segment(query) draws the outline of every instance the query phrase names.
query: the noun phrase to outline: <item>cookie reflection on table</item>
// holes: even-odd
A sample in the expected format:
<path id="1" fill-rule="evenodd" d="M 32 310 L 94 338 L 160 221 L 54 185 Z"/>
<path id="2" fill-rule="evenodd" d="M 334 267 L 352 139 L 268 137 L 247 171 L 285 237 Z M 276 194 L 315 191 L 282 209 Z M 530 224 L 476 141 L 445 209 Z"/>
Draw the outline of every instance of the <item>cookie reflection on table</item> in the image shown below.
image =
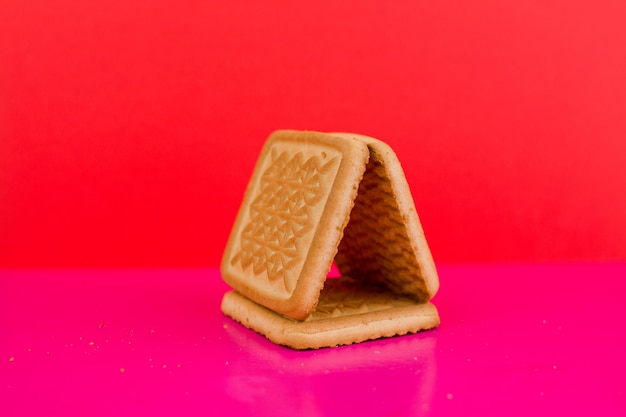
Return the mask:
<path id="1" fill-rule="evenodd" d="M 324 395 L 337 396 L 337 390 L 345 392 L 345 403 L 335 406 L 348 412 L 365 412 L 374 408 L 382 412 L 413 413 L 428 416 L 436 382 L 436 363 L 435 359 L 437 331 L 371 341 L 345 346 L 317 350 L 295 351 L 285 347 L 275 345 L 264 337 L 227 318 L 224 318 L 224 332 L 238 352 L 228 364 L 227 391 L 236 401 L 256 407 L 257 411 L 270 411 L 276 415 L 287 415 L 294 412 L 305 412 L 309 415 L 318 415 L 316 410 L 323 409 Z M 279 398 L 290 398 L 288 402 L 280 401 L 281 410 L 274 409 Z M 377 402 L 384 402 L 388 408 L 384 408 Z"/>

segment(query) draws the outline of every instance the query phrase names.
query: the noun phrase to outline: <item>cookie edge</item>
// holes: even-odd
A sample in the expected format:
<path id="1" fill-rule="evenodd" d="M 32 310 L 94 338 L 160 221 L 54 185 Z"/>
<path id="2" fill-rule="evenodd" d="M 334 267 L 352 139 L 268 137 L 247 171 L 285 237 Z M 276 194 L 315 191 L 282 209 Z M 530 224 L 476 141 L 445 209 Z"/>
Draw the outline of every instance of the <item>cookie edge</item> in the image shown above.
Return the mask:
<path id="1" fill-rule="evenodd" d="M 313 321 L 297 321 L 281 315 L 253 301 L 233 290 L 226 293 L 223 298 L 221 308 L 224 314 L 246 327 L 264 336 L 275 344 L 286 346 L 298 350 L 314 349 L 359 343 L 365 341 L 404 335 L 434 328 L 440 324 L 439 314 L 435 306 L 429 302 L 400 307 L 394 307 L 387 309 L 352 315 Z"/>

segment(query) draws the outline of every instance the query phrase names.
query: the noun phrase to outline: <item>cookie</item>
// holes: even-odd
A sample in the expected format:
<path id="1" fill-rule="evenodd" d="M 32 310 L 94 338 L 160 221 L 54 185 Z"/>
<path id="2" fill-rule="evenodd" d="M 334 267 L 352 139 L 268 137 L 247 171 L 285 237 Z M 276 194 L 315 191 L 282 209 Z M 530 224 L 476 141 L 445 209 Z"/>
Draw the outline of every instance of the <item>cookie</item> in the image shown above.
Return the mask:
<path id="1" fill-rule="evenodd" d="M 224 281 L 250 299 L 270 309 L 295 319 L 306 319 L 314 309 L 344 230 L 369 158 L 369 152 L 366 144 L 318 133 L 281 131 L 273 134 L 265 144 L 246 192 L 223 257 L 221 271 Z"/>
<path id="2" fill-rule="evenodd" d="M 265 336 L 274 343 L 301 350 L 352 344 L 368 340 L 407 334 L 435 327 L 439 324 L 439 316 L 433 303 L 415 303 L 412 299 L 389 292 L 384 292 L 375 287 L 363 287 L 347 276 L 340 279 L 328 279 L 320 295 L 318 306 L 308 318 L 301 322 L 279 314 L 254 302 L 235 291 L 227 292 L 222 303 L 222 311 L 239 322 Z"/>
<path id="3" fill-rule="evenodd" d="M 276 131 L 266 142 L 248 186 L 224 253 L 221 268 L 222 277 L 234 290 L 224 296 L 222 309 L 225 314 L 264 335 L 276 343 L 302 349 L 348 344 L 376 338 L 404 334 L 434 327 L 440 323 L 437 310 L 429 301 L 438 289 L 438 278 L 403 171 L 393 151 L 384 143 L 375 139 L 353 134 L 325 134 L 316 132 Z M 326 279 L 334 259 L 341 273 L 341 279 Z"/>
<path id="4" fill-rule="evenodd" d="M 366 281 L 379 284 L 394 292 L 406 295 L 418 302 L 428 301 L 438 291 L 439 283 L 437 272 L 414 204 L 411 192 L 400 163 L 394 151 L 384 142 L 366 136 L 351 134 L 335 134 L 347 139 L 352 138 L 368 145 L 370 155 L 365 174 L 359 185 L 357 198 L 335 260 L 342 274 L 355 276 Z"/>

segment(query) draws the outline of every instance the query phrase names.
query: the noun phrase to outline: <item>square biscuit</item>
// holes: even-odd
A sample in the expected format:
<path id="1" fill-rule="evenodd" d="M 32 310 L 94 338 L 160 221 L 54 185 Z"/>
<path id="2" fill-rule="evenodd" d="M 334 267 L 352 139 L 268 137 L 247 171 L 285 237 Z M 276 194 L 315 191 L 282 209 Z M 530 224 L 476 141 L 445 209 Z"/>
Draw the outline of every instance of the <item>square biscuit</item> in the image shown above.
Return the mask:
<path id="1" fill-rule="evenodd" d="M 408 334 L 435 327 L 441 323 L 436 308 L 432 303 L 416 303 L 409 298 L 392 293 L 379 291 L 376 287 L 363 287 L 353 282 L 350 278 L 344 277 L 340 279 L 328 279 L 321 294 L 318 307 L 306 320 L 300 321 L 278 314 L 252 301 L 235 291 L 228 292 L 223 299 L 222 306 L 223 312 L 245 326 L 262 334 L 274 343 L 299 350 L 347 345 L 380 338 Z"/>
<path id="2" fill-rule="evenodd" d="M 367 146 L 357 141 L 311 132 L 278 131 L 271 135 L 263 149 L 247 189 L 222 260 L 221 271 L 223 279 L 241 294 L 270 309 L 295 319 L 305 319 L 314 309 L 353 206 L 360 180 L 364 174 L 369 156 Z"/>
<path id="3" fill-rule="evenodd" d="M 367 145 L 370 153 L 366 171 L 359 185 L 358 194 L 336 256 L 335 261 L 342 275 L 354 276 L 369 283 L 376 283 L 390 291 L 408 296 L 418 302 L 427 302 L 435 295 L 439 287 L 438 274 L 417 213 L 411 192 L 400 162 L 391 147 L 382 141 L 362 135 L 333 133 L 334 135 L 357 140 Z"/>

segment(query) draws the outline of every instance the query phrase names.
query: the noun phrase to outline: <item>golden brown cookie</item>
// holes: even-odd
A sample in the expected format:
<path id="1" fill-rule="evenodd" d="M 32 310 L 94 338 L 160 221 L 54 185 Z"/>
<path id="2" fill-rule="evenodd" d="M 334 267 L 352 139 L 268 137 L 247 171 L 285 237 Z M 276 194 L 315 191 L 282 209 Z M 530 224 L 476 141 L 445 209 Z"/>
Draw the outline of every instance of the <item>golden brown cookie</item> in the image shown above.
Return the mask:
<path id="1" fill-rule="evenodd" d="M 438 289 L 438 277 L 402 169 L 393 151 L 381 141 L 359 135 L 290 131 L 278 131 L 271 135 L 264 147 L 246 192 L 223 257 L 221 270 L 224 280 L 235 289 L 225 295 L 222 305 L 224 313 L 277 343 L 301 349 L 347 344 L 431 328 L 440 323 L 436 308 L 428 302 Z M 326 279 L 334 258 L 342 275 L 341 279 Z"/>

